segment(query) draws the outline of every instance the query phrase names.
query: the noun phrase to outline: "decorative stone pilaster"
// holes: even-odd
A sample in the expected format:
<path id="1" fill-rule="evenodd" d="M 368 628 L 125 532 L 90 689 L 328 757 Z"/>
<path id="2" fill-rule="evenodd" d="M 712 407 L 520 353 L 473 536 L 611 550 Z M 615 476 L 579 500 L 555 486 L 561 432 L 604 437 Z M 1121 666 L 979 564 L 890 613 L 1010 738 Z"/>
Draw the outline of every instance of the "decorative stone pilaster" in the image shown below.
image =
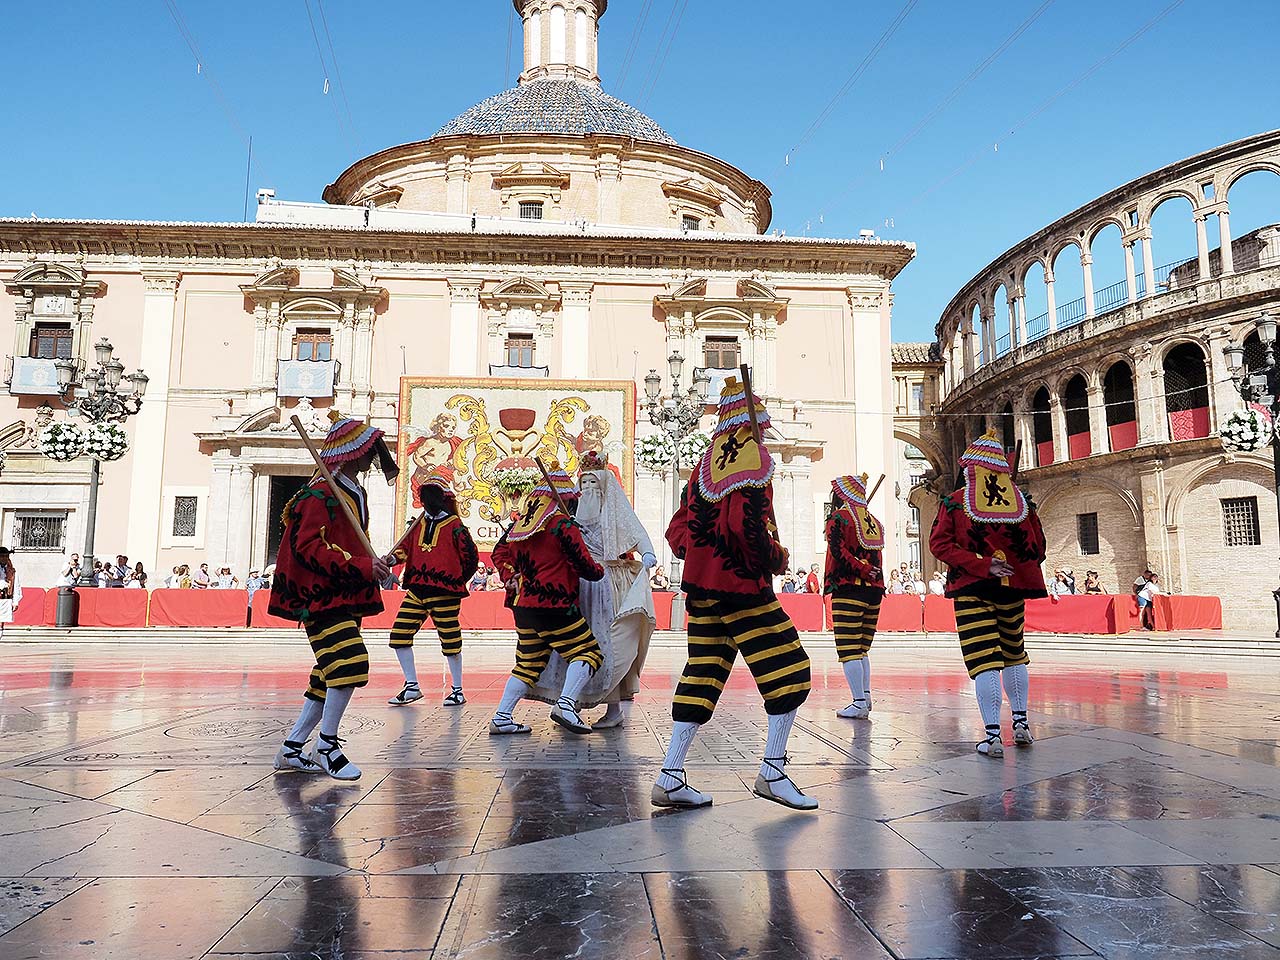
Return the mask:
<path id="1" fill-rule="evenodd" d="M 560 287 L 562 302 L 561 318 L 563 334 L 561 348 L 561 367 L 559 375 L 567 379 L 589 379 L 590 337 L 590 314 L 594 285 L 590 283 L 572 282 L 561 282 Z"/>
<path id="2" fill-rule="evenodd" d="M 480 278 L 468 277 L 448 278 L 450 327 L 449 334 L 449 359 L 448 370 L 450 375 L 471 377 L 479 375 L 480 293 L 483 282 Z"/>

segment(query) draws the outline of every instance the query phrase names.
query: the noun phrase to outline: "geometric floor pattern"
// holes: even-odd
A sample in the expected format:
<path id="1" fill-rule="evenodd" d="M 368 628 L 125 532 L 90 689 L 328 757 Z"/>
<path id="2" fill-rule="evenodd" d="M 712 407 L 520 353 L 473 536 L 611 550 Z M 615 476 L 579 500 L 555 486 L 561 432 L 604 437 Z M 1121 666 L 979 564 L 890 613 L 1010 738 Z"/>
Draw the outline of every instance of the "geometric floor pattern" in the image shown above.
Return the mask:
<path id="1" fill-rule="evenodd" d="M 442 708 L 439 648 L 418 646 L 425 701 L 399 710 L 384 703 L 400 686 L 393 656 L 375 646 L 373 682 L 355 695 L 343 733 L 365 776 L 356 784 L 270 771 L 271 756 L 295 715 L 309 663 L 305 645 L 224 644 L 209 636 L 191 644 L 0 644 L 0 958 L 158 958 L 729 958 L 1280 958 L 1280 660 L 1078 653 L 1061 643 L 1031 646 L 1033 747 L 992 762 L 972 752 L 981 727 L 954 641 L 907 650 L 882 642 L 873 652 L 874 712 L 864 723 L 833 716 L 849 697 L 829 642 L 808 641 L 815 686 L 791 737 L 789 773 L 822 805 L 816 814 L 795 813 L 750 796 L 765 733 L 759 698 L 742 663 L 687 760 L 691 782 L 716 798 L 709 810 L 674 812 L 651 808 L 648 794 L 669 734 L 669 698 L 685 652 L 675 645 L 653 648 L 630 725 L 577 738 L 548 721 L 544 704 L 522 703 L 516 716 L 534 728 L 530 738 L 489 738 L 484 730 L 513 657 L 510 644 L 467 645 L 466 708 Z"/>

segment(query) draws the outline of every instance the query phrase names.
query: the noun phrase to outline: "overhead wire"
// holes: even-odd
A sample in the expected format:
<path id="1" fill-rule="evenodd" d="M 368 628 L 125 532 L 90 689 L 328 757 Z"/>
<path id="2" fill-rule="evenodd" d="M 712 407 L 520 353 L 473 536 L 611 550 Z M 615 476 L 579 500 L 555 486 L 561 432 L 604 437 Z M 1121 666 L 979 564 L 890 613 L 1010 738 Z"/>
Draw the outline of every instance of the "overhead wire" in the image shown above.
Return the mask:
<path id="1" fill-rule="evenodd" d="M 689 0 L 673 0 L 673 5 L 662 35 L 654 52 L 654 57 L 650 64 L 650 68 L 641 84 L 637 105 L 643 108 L 651 97 L 673 46 L 686 10 Z"/>
<path id="2" fill-rule="evenodd" d="M 323 79 L 323 95 L 329 99 L 330 87 L 329 70 L 322 50 L 311 9 L 310 0 L 302 0 L 306 11 L 314 43 L 321 64 Z M 341 134 L 354 144 L 354 140 L 347 129 L 336 101 L 331 98 L 329 101 L 333 110 Z"/>
<path id="3" fill-rule="evenodd" d="M 998 152 L 999 146 L 1046 112 L 1057 102 L 1108 64 L 1183 4 L 1186 0 L 1175 0 L 1146 22 L 1117 46 L 1015 123 L 1004 135 L 993 142 L 991 152 Z M 906 210 L 912 209 L 939 189 L 949 183 L 969 168 L 989 151 L 984 146 L 949 173 L 916 196 L 901 209 Z"/>
<path id="4" fill-rule="evenodd" d="M 323 30 L 333 66 L 339 92 L 352 131 L 357 142 L 359 141 L 359 135 L 345 90 L 345 86 L 341 72 L 339 63 L 327 23 L 327 19 L 324 9 L 323 0 L 316 0 Z"/>
<path id="5" fill-rule="evenodd" d="M 625 83 L 642 35 L 648 16 L 654 0 L 643 0 L 637 21 L 633 28 L 619 72 L 616 88 L 620 93 Z"/>

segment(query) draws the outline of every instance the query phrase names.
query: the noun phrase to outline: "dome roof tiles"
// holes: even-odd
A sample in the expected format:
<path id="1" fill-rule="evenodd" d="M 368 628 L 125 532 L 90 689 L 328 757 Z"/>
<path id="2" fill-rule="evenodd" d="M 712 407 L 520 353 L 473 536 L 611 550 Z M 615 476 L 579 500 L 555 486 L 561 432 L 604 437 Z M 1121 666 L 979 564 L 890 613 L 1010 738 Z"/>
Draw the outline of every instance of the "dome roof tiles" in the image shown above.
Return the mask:
<path id="1" fill-rule="evenodd" d="M 539 79 L 521 85 L 484 100 L 465 111 L 443 126 L 432 138 L 456 135 L 542 134 L 575 136 L 606 135 L 629 137 L 645 141 L 675 145 L 676 141 L 652 119 L 629 105 L 605 93 L 596 85 L 564 79 Z"/>

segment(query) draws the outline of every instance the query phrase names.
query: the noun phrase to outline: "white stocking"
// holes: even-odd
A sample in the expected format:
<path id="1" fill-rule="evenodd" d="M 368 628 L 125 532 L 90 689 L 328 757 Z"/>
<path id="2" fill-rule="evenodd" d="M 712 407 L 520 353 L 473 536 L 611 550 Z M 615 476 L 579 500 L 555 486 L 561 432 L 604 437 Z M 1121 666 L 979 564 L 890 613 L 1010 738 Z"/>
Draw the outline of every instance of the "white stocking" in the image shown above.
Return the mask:
<path id="1" fill-rule="evenodd" d="M 1025 718 L 1028 704 L 1029 684 L 1028 668 L 1024 663 L 1013 666 L 1006 667 L 1002 670 L 1004 691 L 1007 695 L 1013 714 L 1021 719 Z"/>
<path id="2" fill-rule="evenodd" d="M 595 671 L 588 662 L 579 660 L 573 662 L 568 665 L 565 682 L 561 692 L 561 697 L 571 700 L 576 704 L 578 697 Z"/>
<path id="3" fill-rule="evenodd" d="M 612 702 L 607 704 L 607 708 L 605 713 L 601 720 L 611 720 L 625 716 L 619 702 Z"/>
<path id="4" fill-rule="evenodd" d="M 413 648 L 412 646 L 394 647 L 396 655 L 405 678 L 406 683 L 417 683 L 417 676 Z"/>
<path id="5" fill-rule="evenodd" d="M 864 697 L 866 701 L 867 708 L 871 709 L 871 666 L 869 652 L 862 660 L 863 665 L 862 669 Z"/>
<path id="6" fill-rule="evenodd" d="M 982 718 L 988 734 L 999 733 L 1002 698 L 1001 685 L 1001 670 L 993 669 L 982 672 L 974 678 L 975 692 Z"/>
<path id="7" fill-rule="evenodd" d="M 305 743 L 321 718 L 324 703 L 308 698 L 304 698 L 302 709 L 296 722 L 286 739 L 296 743 Z"/>
<path id="8" fill-rule="evenodd" d="M 842 664 L 843 671 L 851 692 L 852 698 L 855 703 L 864 699 L 865 682 L 863 678 L 863 665 L 866 659 L 855 659 L 847 661 Z"/>
<path id="9" fill-rule="evenodd" d="M 686 721 L 674 721 L 670 744 L 663 765 L 664 770 L 683 770 L 686 756 L 699 728 L 699 724 Z M 681 781 L 665 772 L 659 775 L 657 782 L 658 786 L 667 790 L 673 790 L 679 786 Z"/>
<path id="10" fill-rule="evenodd" d="M 508 680 L 500 702 L 495 712 L 495 717 L 511 718 L 513 710 L 518 703 L 531 689 L 530 685 L 514 676 L 510 676 Z"/>
<path id="11" fill-rule="evenodd" d="M 785 757 L 787 743 L 799 709 L 784 714 L 768 715 L 768 732 L 764 757 L 775 761 L 774 767 L 762 762 L 760 775 L 768 779 L 774 779 L 782 765 L 779 759 Z"/>
<path id="12" fill-rule="evenodd" d="M 337 688 L 329 688 L 326 696 L 320 721 L 320 731 L 322 735 L 330 737 L 337 736 L 339 726 L 345 710 L 350 702 L 355 691 L 355 687 L 348 686 Z"/>
<path id="13" fill-rule="evenodd" d="M 460 652 L 459 654 L 446 655 L 445 659 L 451 676 L 451 683 L 453 688 L 457 689 L 461 689 L 462 685 L 462 656 Z"/>

